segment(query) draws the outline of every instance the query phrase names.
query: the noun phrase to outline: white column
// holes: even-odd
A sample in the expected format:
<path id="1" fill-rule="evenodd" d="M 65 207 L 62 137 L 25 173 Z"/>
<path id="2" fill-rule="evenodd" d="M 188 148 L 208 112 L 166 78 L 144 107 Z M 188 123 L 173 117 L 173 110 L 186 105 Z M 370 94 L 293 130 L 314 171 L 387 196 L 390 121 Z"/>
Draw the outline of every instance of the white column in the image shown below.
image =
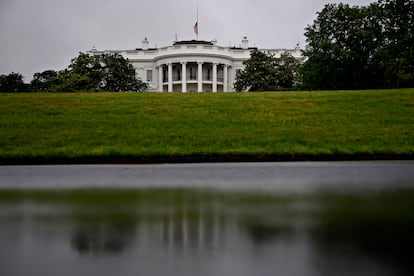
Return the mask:
<path id="1" fill-rule="evenodd" d="M 234 81 L 235 83 L 234 68 L 230 66 L 229 65 L 228 72 L 229 83 L 228 90 L 230 91 L 234 91 Z"/>
<path id="2" fill-rule="evenodd" d="M 186 67 L 187 63 L 185 62 L 181 62 L 182 66 L 182 73 L 181 71 L 182 79 L 182 92 L 187 92 L 187 84 L 186 73 L 187 75 L 186 71 Z"/>
<path id="3" fill-rule="evenodd" d="M 198 92 L 203 92 L 202 77 L 203 79 L 203 71 L 202 73 L 203 62 L 198 62 L 198 74 L 197 72 L 198 80 Z"/>
<path id="4" fill-rule="evenodd" d="M 172 63 L 168 63 L 168 92 L 172 92 L 173 90 L 173 85 L 172 74 L 173 76 L 172 71 Z"/>
<path id="5" fill-rule="evenodd" d="M 213 77 L 212 88 L 212 92 L 217 92 L 217 65 L 218 65 L 217 63 L 213 63 Z"/>
<path id="6" fill-rule="evenodd" d="M 224 73 L 223 71 L 224 76 L 223 83 L 223 92 L 229 92 L 227 91 L 228 89 L 228 65 L 225 64 L 223 69 Z"/>
<path id="7" fill-rule="evenodd" d="M 158 88 L 160 92 L 163 92 L 163 65 L 161 65 L 158 67 L 159 71 L 158 70 L 159 75 L 158 76 L 159 88 Z"/>

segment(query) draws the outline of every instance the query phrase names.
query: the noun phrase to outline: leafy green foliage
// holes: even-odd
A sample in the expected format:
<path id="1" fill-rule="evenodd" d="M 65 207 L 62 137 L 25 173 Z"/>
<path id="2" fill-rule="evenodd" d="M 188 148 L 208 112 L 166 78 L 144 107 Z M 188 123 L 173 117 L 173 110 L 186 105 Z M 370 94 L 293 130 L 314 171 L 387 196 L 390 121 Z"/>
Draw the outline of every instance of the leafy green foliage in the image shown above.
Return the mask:
<path id="1" fill-rule="evenodd" d="M 59 73 L 53 70 L 46 70 L 46 71 L 39 73 L 35 73 L 31 82 L 31 88 L 36 91 L 48 91 L 53 83 L 54 80 L 58 74 Z"/>
<path id="2" fill-rule="evenodd" d="M 384 31 L 386 40 L 382 52 L 385 58 L 385 81 L 388 86 L 399 87 L 414 87 L 414 0 L 379 0 L 379 7 L 383 14 Z"/>
<path id="3" fill-rule="evenodd" d="M 23 76 L 19 73 L 15 73 L 13 72 L 7 75 L 0 75 L 0 92 L 22 92 L 26 91 L 26 86 L 23 81 Z"/>
<path id="4" fill-rule="evenodd" d="M 270 91 L 275 90 L 277 85 L 276 80 L 276 76 L 275 61 L 273 55 L 256 50 L 252 50 L 250 59 L 244 62 L 245 68 L 236 78 L 236 81 L 234 85 L 236 91 L 242 91 L 246 90 L 253 91 Z"/>
<path id="5" fill-rule="evenodd" d="M 346 4 L 327 4 L 319 14 L 313 24 L 306 28 L 307 46 L 303 53 L 306 59 L 302 72 L 304 88 L 309 89 L 354 89 L 396 87 L 414 87 L 414 0 L 381 0 L 366 7 L 350 6 Z"/>
<path id="6" fill-rule="evenodd" d="M 300 61 L 288 53 L 284 53 L 277 59 L 273 54 L 264 52 L 257 50 L 253 50 L 251 53 L 250 59 L 244 62 L 245 68 L 236 78 L 236 81 L 234 85 L 236 91 L 271 91 L 285 89 L 292 89 L 298 82 L 298 71 L 300 67 Z"/>
<path id="7" fill-rule="evenodd" d="M 99 56 L 92 56 L 81 52 L 77 58 L 72 59 L 71 64 L 68 69 L 66 73 L 70 75 L 72 74 L 71 78 L 79 79 L 78 84 L 75 79 L 75 83 L 81 86 L 79 87 L 75 86 L 75 90 L 82 90 L 82 85 L 84 90 L 96 90 L 99 88 L 99 84 L 104 76 L 104 71 L 103 73 L 102 67 Z"/>
<path id="8" fill-rule="evenodd" d="M 277 85 L 278 89 L 294 89 L 298 87 L 301 83 L 300 76 L 299 72 L 302 65 L 302 60 L 294 57 L 290 54 L 285 52 L 281 54 L 280 58 L 275 58 L 276 75 Z"/>
<path id="9" fill-rule="evenodd" d="M 138 80 L 135 75 L 136 75 L 134 67 L 125 59 L 121 55 L 117 54 L 103 54 L 99 56 L 99 60 L 102 66 L 103 77 L 100 84 L 100 88 L 105 91 L 143 91 L 147 89 L 146 84 Z"/>
<path id="10" fill-rule="evenodd" d="M 67 92 L 84 91 L 106 91 L 110 92 L 127 91 L 143 91 L 147 89 L 147 85 L 135 77 L 137 76 L 134 68 L 128 61 L 118 54 L 112 54 L 90 55 L 81 52 L 78 57 L 74 58 L 68 68 L 57 73 L 53 71 L 49 70 L 42 73 L 36 73 L 32 82 L 32 86 L 37 90 L 63 91 Z"/>

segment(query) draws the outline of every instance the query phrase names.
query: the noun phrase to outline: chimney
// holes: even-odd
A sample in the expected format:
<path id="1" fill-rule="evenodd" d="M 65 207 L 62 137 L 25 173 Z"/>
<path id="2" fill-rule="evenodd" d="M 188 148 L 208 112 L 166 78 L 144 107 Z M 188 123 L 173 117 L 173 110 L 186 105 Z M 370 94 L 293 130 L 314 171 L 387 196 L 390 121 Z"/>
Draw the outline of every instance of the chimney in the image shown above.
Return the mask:
<path id="1" fill-rule="evenodd" d="M 242 42 L 242 48 L 244 49 L 248 49 L 248 43 L 249 41 L 246 36 L 244 36 Z"/>
<path id="2" fill-rule="evenodd" d="M 149 42 L 147 38 L 145 37 L 143 41 L 142 42 L 142 50 L 148 50 L 148 48 Z"/>

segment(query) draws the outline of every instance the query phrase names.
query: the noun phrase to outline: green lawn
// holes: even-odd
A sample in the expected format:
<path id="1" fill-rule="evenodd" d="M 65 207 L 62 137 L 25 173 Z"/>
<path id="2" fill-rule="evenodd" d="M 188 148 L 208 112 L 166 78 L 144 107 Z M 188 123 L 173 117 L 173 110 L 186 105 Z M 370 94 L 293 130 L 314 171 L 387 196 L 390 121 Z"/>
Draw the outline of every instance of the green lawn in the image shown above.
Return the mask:
<path id="1" fill-rule="evenodd" d="M 199 158 L 212 156 L 221 157 L 242 156 L 256 158 L 263 156 L 286 157 L 308 156 L 317 158 L 323 156 L 404 156 L 410 158 L 414 157 L 414 89 L 394 90 L 297 92 L 263 93 L 204 93 L 198 94 L 162 93 L 54 93 L 0 94 L 0 160 L 6 163 L 10 160 L 61 158 L 65 159 L 100 158 L 159 158 L 182 157 Z"/>

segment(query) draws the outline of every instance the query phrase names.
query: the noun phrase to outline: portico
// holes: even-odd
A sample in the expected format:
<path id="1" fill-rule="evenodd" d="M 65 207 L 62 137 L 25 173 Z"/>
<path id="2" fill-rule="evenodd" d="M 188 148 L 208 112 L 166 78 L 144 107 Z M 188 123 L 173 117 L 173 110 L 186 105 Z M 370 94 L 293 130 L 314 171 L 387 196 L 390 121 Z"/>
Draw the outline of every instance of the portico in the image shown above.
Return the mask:
<path id="1" fill-rule="evenodd" d="M 228 91 L 228 82 L 229 64 L 205 61 L 182 61 L 180 62 L 171 62 L 158 65 L 156 69 L 158 70 L 160 92 L 166 91 L 171 92 L 175 91 L 186 92 L 202 92 L 209 91 L 213 92 L 224 91 Z"/>

